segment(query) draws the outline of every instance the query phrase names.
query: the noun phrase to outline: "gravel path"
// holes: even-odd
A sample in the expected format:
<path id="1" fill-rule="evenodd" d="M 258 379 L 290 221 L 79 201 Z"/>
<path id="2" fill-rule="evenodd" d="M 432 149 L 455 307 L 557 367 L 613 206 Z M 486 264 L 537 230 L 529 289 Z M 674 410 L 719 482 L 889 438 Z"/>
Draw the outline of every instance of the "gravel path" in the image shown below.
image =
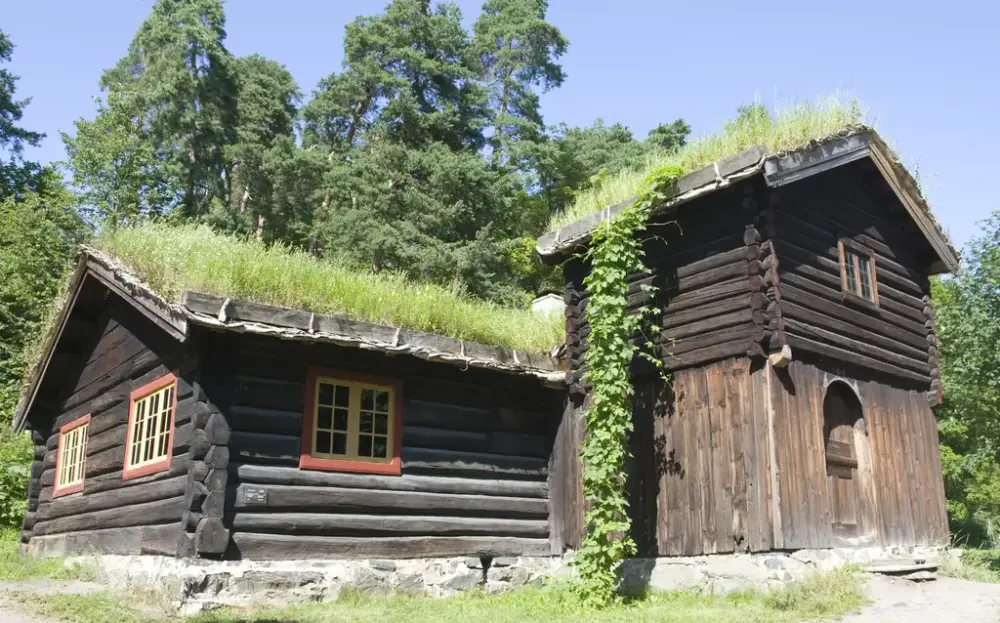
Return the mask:
<path id="1" fill-rule="evenodd" d="M 51 623 L 50 621 L 25 613 L 21 607 L 6 595 L 12 592 L 30 592 L 40 597 L 58 594 L 86 594 L 92 592 L 106 590 L 106 587 L 90 582 L 47 580 L 35 580 L 31 581 L 12 583 L 0 582 L 0 623 Z"/>
<path id="2" fill-rule="evenodd" d="M 911 623 L 924 622 L 997 623 L 1000 619 L 1000 584 L 980 583 L 941 577 L 924 583 L 877 575 L 871 578 L 868 584 L 868 595 L 875 602 L 859 614 L 845 617 L 842 621 L 846 623 Z"/>

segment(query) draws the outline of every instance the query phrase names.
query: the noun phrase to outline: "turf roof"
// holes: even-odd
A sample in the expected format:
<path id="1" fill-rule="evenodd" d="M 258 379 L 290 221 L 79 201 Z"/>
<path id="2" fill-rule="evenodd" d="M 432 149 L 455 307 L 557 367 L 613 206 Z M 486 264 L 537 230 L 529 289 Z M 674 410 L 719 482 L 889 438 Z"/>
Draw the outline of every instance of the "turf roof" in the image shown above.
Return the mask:
<path id="1" fill-rule="evenodd" d="M 564 340 L 563 318 L 536 314 L 530 310 L 508 308 L 470 298 L 437 285 L 418 283 L 398 274 L 364 275 L 336 263 L 319 260 L 308 254 L 282 245 L 265 245 L 254 240 L 221 235 L 203 226 L 174 226 L 150 223 L 137 227 L 102 232 L 93 245 L 117 259 L 165 299 L 176 301 L 185 290 L 215 295 L 434 333 L 459 339 L 526 351 L 547 351 Z"/>
<path id="2" fill-rule="evenodd" d="M 769 155 L 802 148 L 817 140 L 847 134 L 867 126 L 866 115 L 858 100 L 834 96 L 780 108 L 772 111 L 759 107 L 753 109 L 757 114 L 744 115 L 728 123 L 717 133 L 695 139 L 676 151 L 656 153 L 650 156 L 641 168 L 614 173 L 603 183 L 580 193 L 571 207 L 550 219 L 549 229 L 554 230 L 638 195 L 650 173 L 664 167 L 680 166 L 683 175 L 737 154 L 755 146 L 763 146 Z"/>

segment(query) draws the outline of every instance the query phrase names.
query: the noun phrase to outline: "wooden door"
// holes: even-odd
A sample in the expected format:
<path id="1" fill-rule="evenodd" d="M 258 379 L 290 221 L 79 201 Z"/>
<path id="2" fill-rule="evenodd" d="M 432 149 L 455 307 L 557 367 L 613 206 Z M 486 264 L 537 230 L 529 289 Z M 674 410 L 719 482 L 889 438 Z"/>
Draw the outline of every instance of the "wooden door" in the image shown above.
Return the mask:
<path id="1" fill-rule="evenodd" d="M 827 492 L 830 503 L 832 530 L 835 537 L 860 538 L 867 536 L 873 531 L 874 524 L 871 511 L 871 481 L 869 437 L 861 404 L 853 390 L 843 382 L 835 382 L 828 388 L 824 402 L 824 422 Z"/>

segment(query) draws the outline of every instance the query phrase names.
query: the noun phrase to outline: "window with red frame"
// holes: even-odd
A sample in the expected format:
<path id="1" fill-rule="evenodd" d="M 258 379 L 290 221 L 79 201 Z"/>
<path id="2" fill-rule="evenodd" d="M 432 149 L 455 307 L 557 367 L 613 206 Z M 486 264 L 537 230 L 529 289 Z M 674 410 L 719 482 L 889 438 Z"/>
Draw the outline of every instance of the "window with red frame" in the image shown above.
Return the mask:
<path id="1" fill-rule="evenodd" d="M 125 462 L 123 473 L 123 479 L 135 478 L 167 470 L 169 466 L 172 452 L 172 438 L 174 426 L 174 415 L 176 407 L 176 377 L 170 374 L 132 392 L 130 399 L 130 413 L 128 425 Z"/>
<path id="2" fill-rule="evenodd" d="M 300 461 L 300 468 L 334 471 L 349 471 L 365 473 L 400 474 L 402 387 L 400 382 L 392 379 L 328 370 L 312 369 L 307 380 L 306 408 L 303 417 L 302 447 Z"/>
<path id="3" fill-rule="evenodd" d="M 53 496 L 57 497 L 82 491 L 85 477 L 86 455 L 90 416 L 86 415 L 60 427 L 56 463 L 56 475 Z"/>

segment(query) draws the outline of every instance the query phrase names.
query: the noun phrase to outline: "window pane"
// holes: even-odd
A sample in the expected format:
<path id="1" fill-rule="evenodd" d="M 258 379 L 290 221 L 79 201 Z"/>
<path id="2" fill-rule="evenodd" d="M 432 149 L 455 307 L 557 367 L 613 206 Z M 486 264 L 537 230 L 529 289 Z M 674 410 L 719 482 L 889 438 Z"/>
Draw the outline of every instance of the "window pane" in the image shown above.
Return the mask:
<path id="1" fill-rule="evenodd" d="M 378 434 L 387 434 L 388 420 L 388 415 L 382 414 L 376 414 L 374 424 L 374 432 Z"/>
<path id="2" fill-rule="evenodd" d="M 362 412 L 360 415 L 360 432 L 365 433 L 371 433 L 373 428 L 373 414 L 371 413 Z"/>
<path id="3" fill-rule="evenodd" d="M 319 429 L 331 429 L 333 424 L 333 411 L 331 407 L 320 406 L 318 409 L 317 423 L 316 424 Z"/>
<path id="4" fill-rule="evenodd" d="M 342 431 L 346 431 L 348 427 L 348 411 L 345 409 L 336 409 L 334 416 L 334 428 Z"/>
<path id="5" fill-rule="evenodd" d="M 333 437 L 333 454 L 346 455 L 347 453 L 347 437 L 346 433 L 335 433 Z"/>
<path id="6" fill-rule="evenodd" d="M 318 394 L 318 403 L 321 405 L 332 405 L 333 403 L 334 386 L 326 383 L 319 383 Z"/>
<path id="7" fill-rule="evenodd" d="M 376 437 L 374 443 L 374 449 L 373 456 L 379 458 L 387 458 L 387 439 L 384 437 Z"/>
<path id="8" fill-rule="evenodd" d="M 332 452 L 331 433 L 322 431 L 318 431 L 316 435 L 316 452 L 324 454 L 328 454 Z"/>
<path id="9" fill-rule="evenodd" d="M 339 407 L 348 408 L 349 406 L 349 399 L 350 391 L 349 387 L 343 386 L 336 386 L 336 397 L 335 406 Z"/>
<path id="10" fill-rule="evenodd" d="M 358 456 L 371 457 L 372 455 L 372 437 L 368 435 L 359 435 L 358 442 Z"/>
<path id="11" fill-rule="evenodd" d="M 375 410 L 383 413 L 387 413 L 389 409 L 389 393 L 385 391 L 378 391 L 376 393 Z"/>
<path id="12" fill-rule="evenodd" d="M 857 276 L 855 266 L 855 261 L 856 257 L 853 252 L 845 250 L 845 261 L 847 277 L 847 290 L 858 295 Z"/>
<path id="13" fill-rule="evenodd" d="M 373 410 L 374 406 L 374 397 L 375 391 L 370 389 L 363 389 L 361 395 L 361 409 L 365 411 L 369 411 Z"/>
<path id="14" fill-rule="evenodd" d="M 872 291 L 870 268 L 870 260 L 866 257 L 859 257 L 860 280 L 861 284 L 861 292 L 864 297 L 870 300 L 874 299 Z"/>

